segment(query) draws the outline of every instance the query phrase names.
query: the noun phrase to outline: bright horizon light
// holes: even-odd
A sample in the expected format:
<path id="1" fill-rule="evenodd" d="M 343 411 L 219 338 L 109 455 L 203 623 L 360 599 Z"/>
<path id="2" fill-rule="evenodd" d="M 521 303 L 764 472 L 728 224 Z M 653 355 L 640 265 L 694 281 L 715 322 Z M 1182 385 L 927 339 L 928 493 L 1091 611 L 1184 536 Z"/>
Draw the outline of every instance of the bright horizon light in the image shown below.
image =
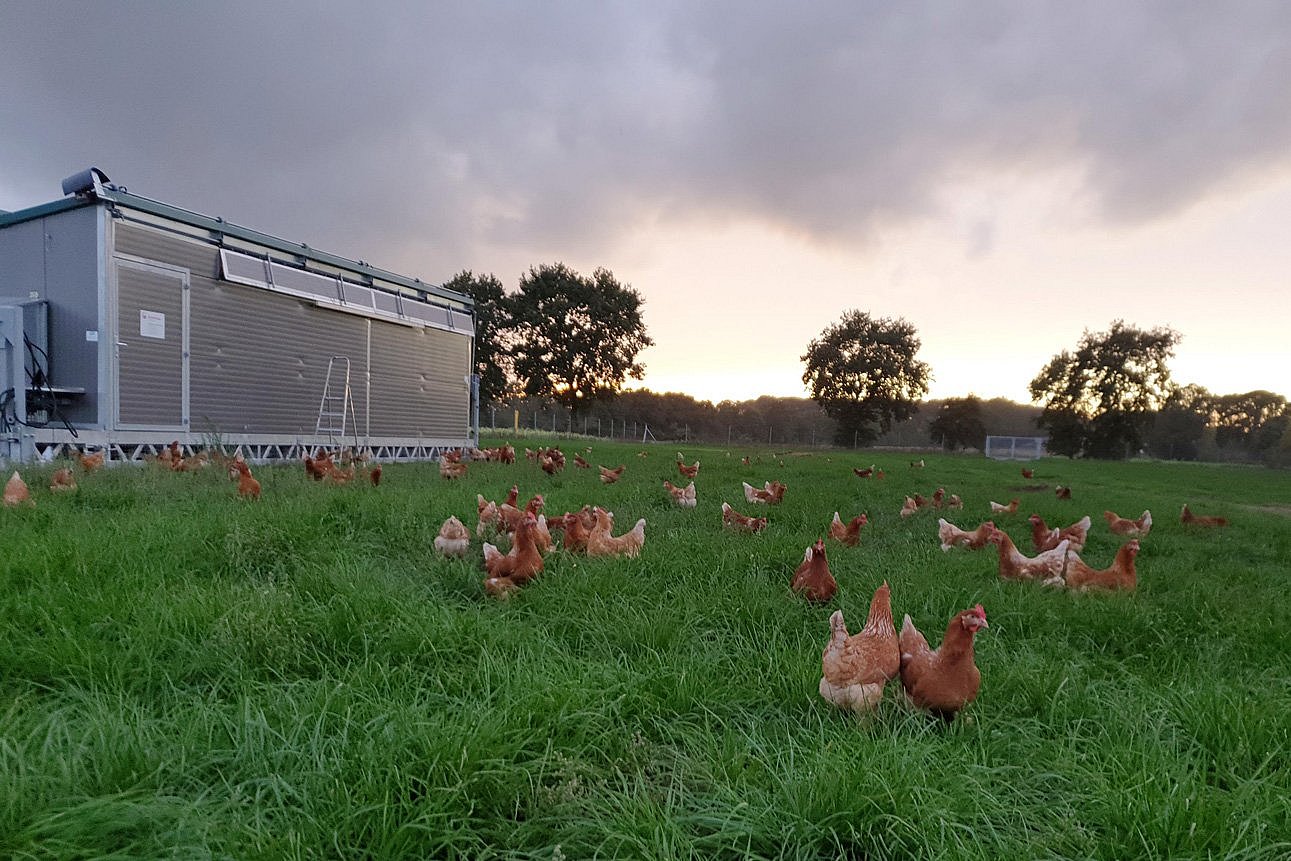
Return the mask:
<path id="1" fill-rule="evenodd" d="M 1263 187 L 1238 189 L 1176 217 L 1134 229 L 1097 226 L 1077 207 L 1048 224 L 1031 220 L 1036 211 L 1052 213 L 1073 196 L 1071 177 L 1040 177 L 993 201 L 989 248 L 961 211 L 888 235 L 861 250 L 825 247 L 752 224 L 638 234 L 620 255 L 618 275 L 644 294 L 647 326 L 658 345 L 642 353 L 647 375 L 628 387 L 685 393 L 702 400 L 747 400 L 763 395 L 806 398 L 801 357 L 810 341 L 851 307 L 912 322 L 922 343 L 918 357 L 933 367 L 927 400 L 972 395 L 1031 403 L 1027 385 L 1057 352 L 1075 349 L 1084 330 L 1106 331 L 1117 318 L 1142 328 L 1169 326 L 1183 335 L 1169 364 L 1175 383 L 1201 385 L 1218 395 L 1263 389 L 1291 395 L 1291 355 L 1284 334 L 1291 319 L 1281 298 L 1291 284 L 1291 244 L 1281 240 L 1282 224 L 1291 223 L 1291 174 L 1284 172 Z M 801 288 L 784 287 L 787 272 Z M 975 200 L 981 192 L 965 192 L 961 200 Z M 1259 264 L 1238 268 L 1238 260 Z"/>

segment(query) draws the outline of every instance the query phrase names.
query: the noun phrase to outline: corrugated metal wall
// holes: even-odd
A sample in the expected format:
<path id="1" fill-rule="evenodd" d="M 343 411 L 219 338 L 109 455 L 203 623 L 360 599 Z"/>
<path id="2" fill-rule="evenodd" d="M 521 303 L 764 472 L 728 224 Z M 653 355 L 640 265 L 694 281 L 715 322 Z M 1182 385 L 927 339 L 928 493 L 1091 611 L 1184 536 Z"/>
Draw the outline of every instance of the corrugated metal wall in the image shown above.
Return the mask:
<path id="1" fill-rule="evenodd" d="M 371 405 L 373 425 L 395 428 L 399 435 L 435 438 L 443 437 L 454 438 L 467 435 L 469 422 L 469 391 L 466 377 L 470 371 L 469 338 L 437 329 L 416 329 L 374 321 L 372 328 L 372 374 Z"/>
<path id="2" fill-rule="evenodd" d="M 182 429 L 183 367 L 183 275 L 169 270 L 125 262 L 117 264 L 118 341 L 118 418 L 122 426 Z"/>
<path id="3" fill-rule="evenodd" d="M 365 321 L 356 317 L 322 310 L 301 300 L 207 278 L 194 279 L 191 300 L 190 412 L 193 431 L 313 434 L 330 355 L 348 356 L 351 364 L 352 386 L 356 391 L 363 378 L 366 347 Z M 360 398 L 355 406 L 361 428 L 363 404 Z"/>
<path id="4" fill-rule="evenodd" d="M 317 307 L 305 300 L 220 280 L 217 248 L 147 228 L 116 223 L 116 251 L 190 269 L 190 428 L 192 432 L 313 434 L 329 356 L 346 356 L 350 359 L 352 395 L 361 436 L 365 427 L 365 378 L 370 323 L 372 367 L 370 432 L 373 437 L 466 438 L 469 421 L 469 394 L 464 378 L 469 371 L 470 338 L 434 329 L 422 330 Z"/>

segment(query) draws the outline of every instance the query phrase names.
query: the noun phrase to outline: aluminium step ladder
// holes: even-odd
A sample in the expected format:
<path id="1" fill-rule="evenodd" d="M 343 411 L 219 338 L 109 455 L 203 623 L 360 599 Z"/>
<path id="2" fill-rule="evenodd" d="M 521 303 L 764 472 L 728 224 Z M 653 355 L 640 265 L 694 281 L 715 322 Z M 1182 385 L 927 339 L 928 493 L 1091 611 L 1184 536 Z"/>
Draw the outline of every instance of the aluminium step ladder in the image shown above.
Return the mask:
<path id="1" fill-rule="evenodd" d="M 347 356 L 331 356 L 328 362 L 327 372 L 316 421 L 315 439 L 327 438 L 330 447 L 339 447 L 339 442 L 345 439 L 348 425 L 352 432 L 354 453 L 359 452 L 358 428 L 351 391 L 351 372 L 350 361 Z"/>

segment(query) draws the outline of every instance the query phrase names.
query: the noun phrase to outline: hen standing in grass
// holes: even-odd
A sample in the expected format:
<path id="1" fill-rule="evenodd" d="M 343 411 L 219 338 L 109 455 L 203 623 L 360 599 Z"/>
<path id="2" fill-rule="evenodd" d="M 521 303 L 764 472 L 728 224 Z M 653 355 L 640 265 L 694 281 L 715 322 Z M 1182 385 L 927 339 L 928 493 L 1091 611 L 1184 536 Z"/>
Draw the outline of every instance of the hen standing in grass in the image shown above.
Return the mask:
<path id="1" fill-rule="evenodd" d="M 1038 553 L 1054 549 L 1063 538 L 1069 540 L 1069 549 L 1077 552 L 1083 549 L 1092 520 L 1087 515 L 1067 528 L 1050 528 L 1039 514 L 1031 514 L 1028 520 L 1032 527 L 1032 541 Z"/>
<path id="2" fill-rule="evenodd" d="M 722 502 L 722 518 L 724 527 L 737 531 L 751 533 L 757 533 L 766 527 L 769 520 L 765 517 L 751 517 L 734 510 L 728 503 Z"/>
<path id="3" fill-rule="evenodd" d="M 578 512 L 568 512 L 552 524 L 563 529 L 562 545 L 564 549 L 573 552 L 586 552 L 591 529 L 595 527 L 595 514 L 586 506 Z"/>
<path id="4" fill-rule="evenodd" d="M 1181 523 L 1185 525 L 1211 528 L 1212 527 L 1224 527 L 1228 525 L 1228 519 L 1218 516 L 1202 516 L 1194 515 L 1186 503 L 1182 507 L 1180 519 Z"/>
<path id="5" fill-rule="evenodd" d="M 988 535 L 988 541 L 999 547 L 999 576 L 1004 579 L 1023 580 L 1043 580 L 1062 575 L 1069 543 L 1067 539 L 1061 540 L 1056 547 L 1030 559 L 1019 552 L 1009 536 L 997 527 Z"/>
<path id="6" fill-rule="evenodd" d="M 613 514 L 597 506 L 594 510 L 595 518 L 595 527 L 590 531 L 587 544 L 587 555 L 592 556 L 623 556 L 635 558 L 639 555 L 645 540 L 646 518 L 639 518 L 632 529 L 620 536 L 612 536 Z"/>
<path id="7" fill-rule="evenodd" d="M 861 527 L 868 523 L 867 515 L 863 513 L 853 518 L 845 524 L 842 520 L 839 512 L 835 511 L 829 527 L 829 534 L 830 538 L 850 547 L 858 546 Z"/>
<path id="8" fill-rule="evenodd" d="M 53 492 L 68 492 L 77 490 L 77 484 L 73 472 L 71 468 L 62 468 L 53 473 L 51 478 L 50 489 Z"/>
<path id="9" fill-rule="evenodd" d="M 439 462 L 440 474 L 442 478 L 449 480 L 461 478 L 467 474 L 468 465 L 466 464 L 451 460 L 445 455 Z"/>
<path id="10" fill-rule="evenodd" d="M 493 544 L 483 544 L 484 561 L 489 576 L 483 583 L 489 593 L 498 597 L 505 597 L 534 578 L 543 570 L 544 562 L 534 540 L 538 522 L 535 515 L 527 513 L 516 529 L 511 551 L 503 556 Z"/>
<path id="11" fill-rule="evenodd" d="M 675 504 L 683 508 L 695 508 L 697 505 L 696 489 L 693 481 L 686 487 L 677 487 L 667 480 L 663 480 L 663 485 L 672 498 Z"/>
<path id="12" fill-rule="evenodd" d="M 763 489 L 754 488 L 746 482 L 742 482 L 743 489 L 746 499 L 750 503 L 768 504 L 769 505 L 780 504 L 787 486 L 777 481 L 769 481 L 764 483 Z"/>
<path id="13" fill-rule="evenodd" d="M 24 503 L 29 505 L 33 504 L 31 500 L 28 487 L 18 472 L 14 471 L 3 489 L 3 504 L 7 507 L 15 507 Z"/>
<path id="14" fill-rule="evenodd" d="M 1080 591 L 1092 589 L 1099 589 L 1113 591 L 1134 591 L 1137 585 L 1136 566 L 1135 560 L 1141 546 L 1137 539 L 1132 539 L 1119 549 L 1111 566 L 1104 570 L 1093 569 L 1074 552 L 1068 552 L 1064 576 L 1045 583 Z"/>
<path id="15" fill-rule="evenodd" d="M 972 609 L 961 611 L 951 618 L 939 649 L 932 650 L 923 634 L 914 626 L 909 615 L 905 615 L 899 636 L 900 654 L 900 673 L 904 689 L 916 706 L 950 722 L 963 707 L 975 699 L 980 689 L 981 677 L 974 659 L 974 637 L 978 631 L 989 627 L 983 607 L 979 604 Z"/>
<path id="16" fill-rule="evenodd" d="M 464 557 L 469 549 L 470 535 L 464 525 L 454 516 L 450 516 L 441 527 L 433 543 L 436 550 L 447 557 Z"/>
<path id="17" fill-rule="evenodd" d="M 900 668 L 900 647 L 891 612 L 889 584 L 885 581 L 874 593 L 865 625 L 854 635 L 848 636 L 842 610 L 835 611 L 830 618 L 831 637 L 822 653 L 822 677 L 819 684 L 819 693 L 827 701 L 860 714 L 878 707 L 886 682 L 898 675 Z"/>
<path id="18" fill-rule="evenodd" d="M 103 449 L 92 454 L 85 453 L 79 454 L 79 461 L 83 469 L 88 473 L 93 472 L 102 467 L 105 462 L 105 453 Z"/>
<path id="19" fill-rule="evenodd" d="M 236 460 L 232 465 L 239 475 L 238 492 L 240 497 L 260 500 L 261 484 L 253 477 L 249 467 L 244 460 Z"/>
<path id="20" fill-rule="evenodd" d="M 1109 530 L 1115 534 L 1130 537 L 1146 537 L 1151 530 L 1152 519 L 1150 510 L 1145 510 L 1138 520 L 1133 520 L 1121 517 L 1111 510 L 1105 510 L 1103 515 L 1109 526 Z"/>
<path id="21" fill-rule="evenodd" d="M 946 551 L 955 546 L 963 546 L 973 550 L 979 549 L 985 546 L 988 542 L 990 535 L 996 528 L 992 520 L 985 521 L 972 531 L 966 531 L 942 518 L 938 520 L 938 534 L 941 544 L 941 550 Z"/>
<path id="22" fill-rule="evenodd" d="M 807 600 L 814 603 L 828 603 L 837 593 L 838 586 L 829 569 L 823 539 L 818 539 L 816 543 L 806 550 L 803 561 L 797 568 L 790 585 L 794 591 L 802 593 Z"/>

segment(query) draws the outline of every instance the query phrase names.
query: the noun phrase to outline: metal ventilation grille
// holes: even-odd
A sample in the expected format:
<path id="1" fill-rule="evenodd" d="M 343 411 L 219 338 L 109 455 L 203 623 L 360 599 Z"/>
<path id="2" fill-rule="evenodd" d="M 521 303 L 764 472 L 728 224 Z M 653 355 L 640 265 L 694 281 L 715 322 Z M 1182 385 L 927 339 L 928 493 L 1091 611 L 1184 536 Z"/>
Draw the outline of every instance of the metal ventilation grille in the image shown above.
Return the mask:
<path id="1" fill-rule="evenodd" d="M 473 319 L 471 315 L 462 313 L 455 310 L 449 310 L 449 326 L 455 331 L 466 331 L 474 334 Z"/>
<path id="2" fill-rule="evenodd" d="M 342 298 L 347 304 L 367 309 L 374 309 L 373 290 L 346 282 L 342 282 Z"/>
<path id="3" fill-rule="evenodd" d="M 271 287 L 282 290 L 293 291 L 311 296 L 334 300 L 338 299 L 338 283 L 337 279 L 273 263 L 270 265 Z"/>
<path id="4" fill-rule="evenodd" d="M 450 313 L 448 309 L 417 302 L 405 300 L 403 304 L 403 310 L 405 314 L 421 321 L 444 328 L 451 328 L 450 321 Z"/>
<path id="5" fill-rule="evenodd" d="M 222 251 L 221 260 L 224 279 L 237 283 L 263 287 L 268 287 L 268 278 L 267 261 L 248 256 Z"/>
<path id="6" fill-rule="evenodd" d="M 227 249 L 219 249 L 223 278 L 228 281 L 308 299 L 319 305 L 333 309 L 417 327 L 427 326 L 456 332 L 474 334 L 473 319 L 469 314 L 359 285 L 334 276 L 310 272 Z"/>

